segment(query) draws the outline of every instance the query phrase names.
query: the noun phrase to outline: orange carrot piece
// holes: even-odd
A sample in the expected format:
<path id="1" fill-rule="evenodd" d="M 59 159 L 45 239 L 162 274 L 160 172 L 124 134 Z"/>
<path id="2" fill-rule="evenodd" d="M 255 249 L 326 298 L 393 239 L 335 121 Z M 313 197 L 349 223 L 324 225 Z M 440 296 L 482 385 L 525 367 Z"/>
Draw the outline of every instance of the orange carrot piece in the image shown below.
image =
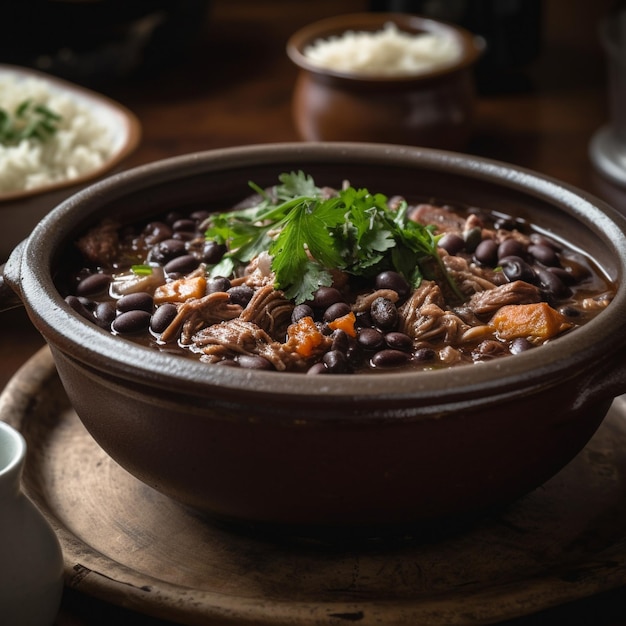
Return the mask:
<path id="1" fill-rule="evenodd" d="M 288 345 L 292 347 L 297 353 L 306 358 L 312 356 L 318 347 L 323 346 L 327 343 L 327 339 L 320 331 L 310 316 L 305 316 L 289 326 L 287 331 L 288 339 Z"/>
<path id="2" fill-rule="evenodd" d="M 490 324 L 496 331 L 500 338 L 506 340 L 523 337 L 535 343 L 547 340 L 572 327 L 574 325 L 569 323 L 563 315 L 544 302 L 537 303 L 503 306 L 491 319 Z"/>
<path id="3" fill-rule="evenodd" d="M 204 296 L 206 292 L 206 278 L 202 276 L 188 278 L 182 278 L 160 286 L 155 290 L 154 297 L 155 303 L 160 304 L 166 302 L 183 302 L 193 298 L 200 298 Z"/>
<path id="4" fill-rule="evenodd" d="M 333 330 L 342 330 L 348 335 L 352 337 L 356 337 L 356 333 L 355 326 L 356 318 L 355 313 L 351 311 L 345 315 L 337 318 L 328 323 L 329 328 Z"/>

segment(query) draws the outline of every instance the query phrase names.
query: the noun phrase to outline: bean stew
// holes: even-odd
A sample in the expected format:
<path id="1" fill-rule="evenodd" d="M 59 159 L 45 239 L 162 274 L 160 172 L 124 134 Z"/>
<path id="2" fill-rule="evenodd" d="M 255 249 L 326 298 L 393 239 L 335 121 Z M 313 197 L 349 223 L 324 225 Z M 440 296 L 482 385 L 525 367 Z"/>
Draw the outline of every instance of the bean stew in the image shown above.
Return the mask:
<path id="1" fill-rule="evenodd" d="M 57 283 L 68 305 L 96 325 L 122 338 L 215 365 L 314 374 L 347 374 L 414 369 L 427 370 L 482 362 L 533 350 L 590 321 L 610 304 L 616 288 L 587 255 L 555 234 L 547 233 L 520 217 L 432 201 L 425 202 L 376 194 L 344 184 L 341 189 L 319 187 L 302 173 L 281 176 L 279 185 L 259 190 L 222 214 L 199 209 L 175 210 L 147 223 L 123 225 L 106 219 L 75 241 L 80 260 Z"/>

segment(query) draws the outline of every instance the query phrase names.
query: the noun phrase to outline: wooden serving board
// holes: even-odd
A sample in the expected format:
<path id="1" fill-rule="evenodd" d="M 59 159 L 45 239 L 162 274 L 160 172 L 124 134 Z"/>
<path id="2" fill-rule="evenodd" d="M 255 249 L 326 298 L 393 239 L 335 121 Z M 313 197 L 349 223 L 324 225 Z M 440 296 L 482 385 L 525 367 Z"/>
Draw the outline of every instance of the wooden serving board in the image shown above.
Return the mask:
<path id="1" fill-rule="evenodd" d="M 59 381 L 49 350 L 44 347 L 17 373 L 0 397 L 0 418 L 18 428 L 29 443 L 23 483 L 26 492 L 54 526 L 64 550 L 66 585 L 87 594 L 144 614 L 189 625 L 243 626 L 252 625 L 311 626 L 356 623 L 362 625 L 485 624 L 517 617 L 626 584 L 626 396 L 616 399 L 604 423 L 586 448 L 551 481 L 512 506 L 467 523 L 388 536 L 331 541 L 320 538 L 296 538 L 230 528 L 200 517 L 130 476 L 95 443 L 73 411 Z"/>

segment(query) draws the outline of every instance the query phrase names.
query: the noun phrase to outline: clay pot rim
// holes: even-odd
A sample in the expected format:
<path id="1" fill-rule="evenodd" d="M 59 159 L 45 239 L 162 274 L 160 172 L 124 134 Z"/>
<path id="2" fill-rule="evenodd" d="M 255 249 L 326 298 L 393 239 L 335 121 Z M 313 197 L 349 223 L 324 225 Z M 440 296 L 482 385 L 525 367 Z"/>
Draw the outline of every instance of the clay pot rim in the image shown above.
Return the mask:
<path id="1" fill-rule="evenodd" d="M 286 45 L 287 55 L 296 66 L 312 74 L 322 77 L 332 78 L 357 84 L 394 85 L 415 85 L 445 78 L 473 67 L 485 51 L 486 43 L 482 37 L 473 34 L 463 27 L 446 22 L 407 13 L 389 12 L 372 12 L 347 14 L 326 18 L 307 25 L 292 34 Z M 316 40 L 342 34 L 347 30 L 377 31 L 389 22 L 393 22 L 402 30 L 409 32 L 441 32 L 453 35 L 462 45 L 462 56 L 458 61 L 435 70 L 414 75 L 393 76 L 370 74 L 365 75 L 329 69 L 310 62 L 303 52 L 305 48 Z"/>
<path id="2" fill-rule="evenodd" d="M 174 157 L 118 173 L 70 197 L 43 219 L 26 241 L 13 252 L 4 273 L 14 285 L 18 285 L 33 322 L 50 344 L 88 367 L 138 385 L 233 401 L 256 398 L 285 404 L 299 398 L 316 406 L 389 401 L 422 405 L 433 414 L 454 404 L 491 403 L 500 401 L 503 395 L 521 394 L 556 383 L 598 362 L 600 370 L 606 370 L 608 360 L 626 339 L 626 320 L 621 312 L 626 309 L 626 220 L 603 202 L 563 183 L 522 168 L 483 158 L 437 150 L 380 144 L 322 142 L 307 144 L 298 143 L 264 144 L 219 149 Z M 594 320 L 584 326 L 536 350 L 482 364 L 427 372 L 401 372 L 316 376 L 215 367 L 126 342 L 122 352 L 119 339 L 89 323 L 67 307 L 55 287 L 51 273 L 59 247 L 68 234 L 113 199 L 147 188 L 158 181 L 173 181 L 206 172 L 224 171 L 230 168 L 288 162 L 292 159 L 300 165 L 308 161 L 319 163 L 382 163 L 455 173 L 544 199 L 575 217 L 615 251 L 618 288 L 614 302 Z"/>

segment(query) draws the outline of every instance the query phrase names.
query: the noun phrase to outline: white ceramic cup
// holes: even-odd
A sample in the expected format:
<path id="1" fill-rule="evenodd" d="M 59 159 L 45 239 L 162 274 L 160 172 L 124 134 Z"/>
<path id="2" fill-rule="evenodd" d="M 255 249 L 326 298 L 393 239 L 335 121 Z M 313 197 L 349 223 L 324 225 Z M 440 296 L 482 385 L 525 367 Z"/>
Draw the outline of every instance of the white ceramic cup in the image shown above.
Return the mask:
<path id="1" fill-rule="evenodd" d="M 13 626 L 51 626 L 57 614 L 63 590 L 63 560 L 61 548 L 57 537 L 47 520 L 21 490 L 21 481 L 28 446 L 22 435 L 10 425 L 0 419 L 0 623 Z"/>

